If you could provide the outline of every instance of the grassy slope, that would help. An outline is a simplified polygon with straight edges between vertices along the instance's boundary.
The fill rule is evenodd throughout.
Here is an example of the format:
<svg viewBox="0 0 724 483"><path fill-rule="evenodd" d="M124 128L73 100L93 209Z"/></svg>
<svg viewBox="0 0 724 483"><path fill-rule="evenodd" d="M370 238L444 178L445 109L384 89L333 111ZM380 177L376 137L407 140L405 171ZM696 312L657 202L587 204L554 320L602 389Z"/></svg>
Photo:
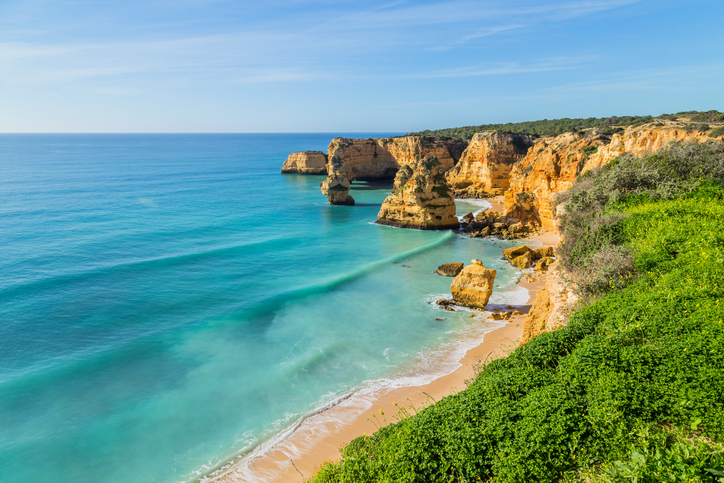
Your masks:
<svg viewBox="0 0 724 483"><path fill-rule="evenodd" d="M604 297L573 314L567 327L537 337L505 358L487 365L470 387L370 436L357 438L344 448L340 462L327 463L311 481L507 481L693 481L724 482L724 408L724 226L724 189L703 185L692 192L672 199L653 200L645 196L625 197L614 208L627 214L618 221L619 241L636 252L634 263L638 276L627 284L612 284Z"/></svg>

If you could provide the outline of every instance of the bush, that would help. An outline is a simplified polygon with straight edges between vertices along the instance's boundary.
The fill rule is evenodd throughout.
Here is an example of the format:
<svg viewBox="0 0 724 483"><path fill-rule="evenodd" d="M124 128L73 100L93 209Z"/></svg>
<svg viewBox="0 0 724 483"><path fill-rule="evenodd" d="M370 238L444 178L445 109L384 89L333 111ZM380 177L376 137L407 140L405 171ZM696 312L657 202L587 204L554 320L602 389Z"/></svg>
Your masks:
<svg viewBox="0 0 724 483"><path fill-rule="evenodd" d="M724 187L724 143L715 142L701 143L675 143L653 154L641 158L624 154L601 169L594 170L581 177L569 191L560 195L556 201L566 203L560 226L564 238L558 252L562 264L572 275L579 295L594 295L616 289L630 281L633 273L632 256L628 249L621 246L624 239L621 233L624 219L621 212L612 210L641 202L672 198L691 191L705 182Z"/></svg>
<svg viewBox="0 0 724 483"><path fill-rule="evenodd" d="M714 128L709 134L709 137L713 137L711 138L718 137L724 135L724 127Z"/></svg>

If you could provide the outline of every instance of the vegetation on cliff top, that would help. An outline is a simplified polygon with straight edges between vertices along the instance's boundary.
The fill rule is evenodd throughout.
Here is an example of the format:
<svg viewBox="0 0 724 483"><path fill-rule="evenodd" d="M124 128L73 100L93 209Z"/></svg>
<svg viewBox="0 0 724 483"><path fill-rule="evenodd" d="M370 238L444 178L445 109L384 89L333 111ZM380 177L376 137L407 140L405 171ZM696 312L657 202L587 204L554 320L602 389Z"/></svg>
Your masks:
<svg viewBox="0 0 724 483"><path fill-rule="evenodd" d="M588 219L568 217L565 230L578 223L586 237L565 256L586 263L588 254L601 250L604 245L625 247L631 257L631 268L622 284L612 279L560 330L540 335L504 358L485 365L467 389L421 410L401 411L399 422L382 427L375 434L357 438L342 450L342 460L324 464L312 482L384 481L388 482L479 481L519 482L524 481L650 482L667 481L724 482L724 317L724 191L721 143L713 143L699 153L691 146L679 146L642 159L626 157L580 180L571 194L572 212L584 209L594 212ZM596 188L589 198L581 193L594 189L591 179L616 186L616 193L605 198ZM591 235L603 217L616 217L602 224L615 235L607 238Z"/></svg>
<svg viewBox="0 0 724 483"><path fill-rule="evenodd" d="M566 118L551 120L546 119L542 120L516 123L490 124L433 130L426 130L409 134L413 135L429 135L468 139L478 132L492 130L509 133L542 136L555 136L565 133L590 128L610 128L631 126L644 124L655 121L654 116L622 116L618 117L598 118ZM686 111L674 114L663 114L656 119L678 120L685 119L694 123L724 123L724 114L717 111L698 112L694 111Z"/></svg>

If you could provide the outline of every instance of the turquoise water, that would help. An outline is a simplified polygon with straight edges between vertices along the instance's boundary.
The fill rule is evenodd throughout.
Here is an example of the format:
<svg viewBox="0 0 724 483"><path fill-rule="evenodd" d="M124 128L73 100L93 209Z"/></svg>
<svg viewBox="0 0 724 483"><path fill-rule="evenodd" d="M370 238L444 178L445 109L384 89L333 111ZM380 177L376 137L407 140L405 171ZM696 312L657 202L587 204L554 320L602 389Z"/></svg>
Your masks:
<svg viewBox="0 0 724 483"><path fill-rule="evenodd" d="M522 296L513 284L520 272L499 260L500 250L510 243L472 240L450 232L422 232L374 225L376 214L390 187L384 184L354 183L355 208L329 206L319 190L320 176L280 175L279 168L289 152L325 148L334 134L241 135L0 135L0 434L0 482L171 482L192 480L264 442L318 408L356 390L451 370L450 363L429 355L464 334L480 337L489 328L461 313L441 312L431 301L448 293L450 279L431 274L440 263L480 258L498 271L496 303L514 302ZM460 203L459 213L480 208Z"/></svg>

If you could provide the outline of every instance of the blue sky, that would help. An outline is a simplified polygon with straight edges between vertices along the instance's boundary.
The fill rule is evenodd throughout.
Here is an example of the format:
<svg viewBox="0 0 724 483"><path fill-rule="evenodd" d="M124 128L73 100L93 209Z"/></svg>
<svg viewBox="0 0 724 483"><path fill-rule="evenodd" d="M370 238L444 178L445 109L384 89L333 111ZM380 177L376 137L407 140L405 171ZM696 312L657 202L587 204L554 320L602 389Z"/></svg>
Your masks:
<svg viewBox="0 0 724 483"><path fill-rule="evenodd" d="M548 1L536 0L422 1L268 0L261 2L221 0L0 0L0 132L318 132L407 131L498 122L512 122L547 118L647 114L724 108L724 0L594 0Z"/></svg>

